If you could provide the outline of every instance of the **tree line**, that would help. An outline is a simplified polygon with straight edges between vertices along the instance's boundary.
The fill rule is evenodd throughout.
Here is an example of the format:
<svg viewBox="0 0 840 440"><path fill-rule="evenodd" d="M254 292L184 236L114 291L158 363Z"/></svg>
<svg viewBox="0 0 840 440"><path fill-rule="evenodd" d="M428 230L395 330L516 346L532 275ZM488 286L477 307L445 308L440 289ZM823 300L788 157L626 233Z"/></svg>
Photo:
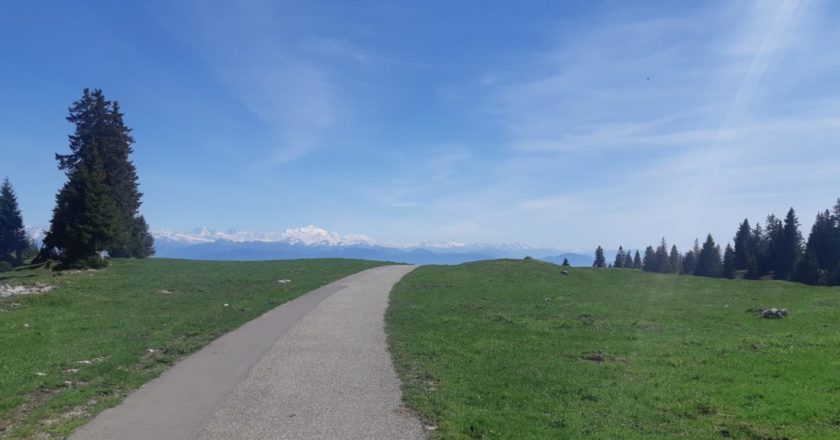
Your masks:
<svg viewBox="0 0 840 440"><path fill-rule="evenodd" d="M56 195L50 226L43 239L43 244L33 262L59 260L62 268L81 267L101 267L108 263L106 257L146 258L154 253L153 240L144 217L139 212L142 194L139 190L136 168L130 159L134 141L118 102L108 100L101 90L84 89L82 97L71 105L67 120L76 127L69 137L69 154L55 154L59 169L65 172L67 180ZM31 246L26 236L16 197L7 178L0 192L0 260L12 258L15 264L23 263L24 242Z"/></svg>
<svg viewBox="0 0 840 440"><path fill-rule="evenodd" d="M670 273L711 277L788 280L817 285L840 285L840 198L832 208L818 213L807 240L804 240L799 228L799 222L794 209L790 209L783 220L772 214L767 216L764 227L757 221L753 227L747 219L740 223L731 244L722 249L709 233L702 245L696 239L692 248L682 255L674 244L669 248L664 237L658 246L647 246L641 256L637 249L634 257L620 245L614 262L607 263L601 245L596 249L593 267L629 268L658 273Z"/></svg>

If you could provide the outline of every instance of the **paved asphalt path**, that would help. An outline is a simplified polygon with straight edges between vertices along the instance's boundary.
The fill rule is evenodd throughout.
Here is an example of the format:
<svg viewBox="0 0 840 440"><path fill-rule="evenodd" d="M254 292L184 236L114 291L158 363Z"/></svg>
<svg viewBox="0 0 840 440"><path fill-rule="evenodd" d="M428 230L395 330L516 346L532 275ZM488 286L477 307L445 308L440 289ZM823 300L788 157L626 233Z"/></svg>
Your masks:
<svg viewBox="0 0 840 440"><path fill-rule="evenodd" d="M384 315L392 286L415 267L411 266L384 266L355 274L311 292L278 307L222 337L175 365L158 378L134 392L119 406L105 411L71 436L71 440L103 439L169 439L366 439L375 440L422 439L426 437L421 423L402 407L399 381L394 371L384 334Z"/></svg>

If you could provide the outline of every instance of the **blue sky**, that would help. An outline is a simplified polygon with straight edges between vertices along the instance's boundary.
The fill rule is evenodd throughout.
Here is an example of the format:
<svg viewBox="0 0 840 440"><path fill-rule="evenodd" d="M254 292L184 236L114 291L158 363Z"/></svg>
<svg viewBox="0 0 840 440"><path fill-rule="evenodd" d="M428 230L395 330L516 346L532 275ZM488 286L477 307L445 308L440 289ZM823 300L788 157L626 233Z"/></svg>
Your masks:
<svg viewBox="0 0 840 440"><path fill-rule="evenodd" d="M27 225L47 225L55 195L64 178L52 156L67 149L66 109L85 87L101 88L121 104L137 141L134 156L145 196L142 211L153 228L185 229L200 226L270 231L311 224L337 231L399 241L521 242L573 250L644 246L664 236L682 248L709 231L721 241L729 240L743 217L755 220L796 207L806 234L815 213L832 205L840 192L840 7L827 1L688 2L502 2L388 1L290 2L228 1L60 2L6 2L0 15L0 87L5 105L0 106L0 169L15 185Z"/></svg>

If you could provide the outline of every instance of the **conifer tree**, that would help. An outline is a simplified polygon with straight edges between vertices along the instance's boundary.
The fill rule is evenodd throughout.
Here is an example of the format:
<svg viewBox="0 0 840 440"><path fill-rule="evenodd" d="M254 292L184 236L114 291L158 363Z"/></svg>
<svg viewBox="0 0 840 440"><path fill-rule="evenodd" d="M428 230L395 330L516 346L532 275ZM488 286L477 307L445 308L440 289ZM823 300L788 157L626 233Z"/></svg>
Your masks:
<svg viewBox="0 0 840 440"><path fill-rule="evenodd" d="M768 242L766 234L760 223L757 222L753 230L750 250L755 259L755 270L751 272L747 272L746 277L752 279L757 279L768 272L770 270L770 266L768 254Z"/></svg>
<svg viewBox="0 0 840 440"><path fill-rule="evenodd" d="M796 217L794 209L791 207L787 214L778 240L775 272L774 279L790 280L793 274L796 264L801 256L802 250L802 236L798 229L799 223Z"/></svg>
<svg viewBox="0 0 840 440"><path fill-rule="evenodd" d="M748 220L746 218L740 225L734 239L733 271L738 270L746 271L747 274L756 274L758 267L755 253L756 247L754 240L754 235Z"/></svg>
<svg viewBox="0 0 840 440"><path fill-rule="evenodd" d="M596 248L595 255L595 260L592 266L598 268L602 268L606 267L606 261L602 247L600 245Z"/></svg>
<svg viewBox="0 0 840 440"><path fill-rule="evenodd" d="M701 249L697 260L697 264L695 270L695 274L699 276L715 277L719 277L722 271L721 254L719 246L716 245L710 233L709 234Z"/></svg>
<svg viewBox="0 0 840 440"><path fill-rule="evenodd" d="M17 199L12 186L8 178L5 178L0 189L0 261L5 261L19 265L22 263L22 255L29 245Z"/></svg>
<svg viewBox="0 0 840 440"><path fill-rule="evenodd" d="M695 239L692 249L687 252L683 259L683 274L691 275L695 275L696 270L697 260L699 256L700 250L699 241Z"/></svg>
<svg viewBox="0 0 840 440"><path fill-rule="evenodd" d="M727 245L724 251L722 271L725 278L734 278L735 267L735 251L729 243Z"/></svg>
<svg viewBox="0 0 840 440"><path fill-rule="evenodd" d="M104 250L112 257L146 257L153 253L153 241L145 221L139 214L142 194L139 192L135 165L129 160L134 140L125 124L118 103L107 100L101 90L85 89L82 98L72 104L67 120L75 125L75 132L69 136L70 154L55 154L60 168L65 171L68 180L57 196L50 229L44 238L45 251L57 250L66 263L74 263L92 258Z"/></svg>
<svg viewBox="0 0 840 440"><path fill-rule="evenodd" d="M618 268L624 268L625 266L625 261L627 257L627 256L621 245L620 246L618 252L617 252L615 260L613 264L613 267Z"/></svg>
<svg viewBox="0 0 840 440"><path fill-rule="evenodd" d="M669 257L669 264L670 272L678 274L681 270L682 266L682 258L676 246L677 245L672 245Z"/></svg>
<svg viewBox="0 0 840 440"><path fill-rule="evenodd" d="M770 213L767 218L767 223L764 230L764 235L759 254L761 256L759 264L759 271L761 275L772 273L775 279L778 275L774 273L782 266L781 255L779 251L782 245L783 235L783 222Z"/></svg>
<svg viewBox="0 0 840 440"><path fill-rule="evenodd" d="M634 259L632 254L630 250L627 250L625 254L624 264L624 268L631 269L633 269L634 265Z"/></svg>
<svg viewBox="0 0 840 440"><path fill-rule="evenodd" d="M660 273L669 273L670 271L669 256L667 244L665 238L663 237L660 244L656 249L655 272Z"/></svg>
<svg viewBox="0 0 840 440"><path fill-rule="evenodd" d="M656 252L652 246L647 246L645 250L644 256L642 262L642 266L644 271L649 272L656 272Z"/></svg>

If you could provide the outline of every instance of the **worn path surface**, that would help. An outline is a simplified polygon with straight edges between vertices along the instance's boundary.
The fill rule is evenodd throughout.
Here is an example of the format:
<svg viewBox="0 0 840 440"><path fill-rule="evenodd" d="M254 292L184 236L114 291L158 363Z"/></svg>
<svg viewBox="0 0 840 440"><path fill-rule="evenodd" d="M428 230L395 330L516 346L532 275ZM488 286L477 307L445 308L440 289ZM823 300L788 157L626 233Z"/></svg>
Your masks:
<svg viewBox="0 0 840 440"><path fill-rule="evenodd" d="M160 377L130 395L121 405L105 411L70 437L74 440L97 439L376 439L424 439L425 435L421 423L401 407L400 383L393 368L384 333L384 316L391 287L411 270L413 266L385 266L358 273L316 290L278 307L215 341L171 368Z"/></svg>

